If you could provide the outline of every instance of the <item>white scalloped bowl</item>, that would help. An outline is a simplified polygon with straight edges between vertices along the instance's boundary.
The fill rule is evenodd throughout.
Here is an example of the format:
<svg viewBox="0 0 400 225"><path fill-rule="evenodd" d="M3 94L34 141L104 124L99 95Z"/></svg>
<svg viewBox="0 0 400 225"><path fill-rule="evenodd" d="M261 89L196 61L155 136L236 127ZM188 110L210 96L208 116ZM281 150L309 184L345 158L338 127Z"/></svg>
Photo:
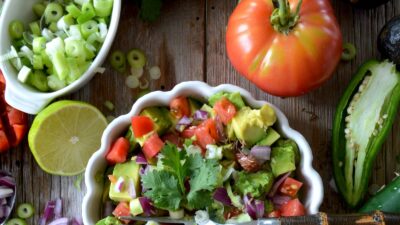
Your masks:
<svg viewBox="0 0 400 225"><path fill-rule="evenodd" d="M96 174L103 173L107 167L107 163L105 157L107 150L115 139L125 132L131 123L131 117L140 113L145 108L151 106L168 106L170 101L177 96L191 96L206 101L208 97L220 91L235 92L240 92L247 104L253 107L260 107L265 104L269 104L264 101L258 101L253 98L249 92L239 87L233 85L225 84L215 87L211 87L203 82L195 81L190 81L177 84L171 91L165 92L158 91L150 93L137 100L129 113L116 118L105 130L102 137L100 149L90 158L85 174L85 181L87 192L84 198L82 208L82 213L84 224L89 225L95 224L100 219L101 203L101 197L103 189L102 184L95 180ZM305 206L308 214L313 214L317 213L322 202L323 198L323 187L321 178L317 172L312 168L312 152L309 145L303 136L298 132L290 128L286 116L277 108L270 104L274 109L277 116L277 127L280 133L296 142L300 150L301 156L301 160L297 170L297 175L304 184L303 188L303 192L301 200Z"/></svg>
<svg viewBox="0 0 400 225"><path fill-rule="evenodd" d="M121 0L114 0L113 4L113 8L107 35L103 44L97 55L88 69L80 78L67 86L57 91L51 92L41 92L29 86L18 81L17 77L18 73L13 67L9 61L0 62L0 67L4 75L6 82L5 99L9 105L13 106L13 107L29 114L36 114L40 111L55 98L71 93L78 90L91 80L91 79L96 73L96 69L102 65L112 45L118 28L121 10ZM3 55L11 50L11 41L8 32L8 26L12 20L18 19L26 24L34 18L32 7L38 0L7 0L4 4L0 19L0 55Z"/></svg>

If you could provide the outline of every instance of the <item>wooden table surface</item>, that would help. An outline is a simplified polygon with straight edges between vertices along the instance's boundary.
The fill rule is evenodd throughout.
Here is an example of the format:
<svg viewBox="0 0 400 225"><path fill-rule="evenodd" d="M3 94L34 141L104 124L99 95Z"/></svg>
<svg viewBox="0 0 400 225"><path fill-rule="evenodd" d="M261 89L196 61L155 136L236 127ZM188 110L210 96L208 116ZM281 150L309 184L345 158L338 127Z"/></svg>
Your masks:
<svg viewBox="0 0 400 225"><path fill-rule="evenodd" d="M341 0L334 0L332 4L342 29L344 41L354 43L358 50L358 55L352 62L340 63L334 76L320 88L302 97L284 99L263 93L236 72L232 67L226 55L225 46L225 29L229 16L236 4L237 0L166 0L161 17L156 23L147 24L138 19L138 12L131 0L124 0L119 29L112 49L127 50L134 47L143 49L148 56L149 65L160 65L163 77L156 82L151 83L151 90L168 90L181 81L197 80L204 81L212 85L227 83L238 85L250 91L256 98L266 100L276 105L286 114L292 127L302 133L311 145L314 155L313 165L323 178L325 191L325 198L320 210L335 213L350 211L343 203L339 195L334 192L329 183L332 178L331 153L331 138L332 120L337 103L349 81L359 65L367 59L380 57L376 47L376 38L380 29L391 17L400 14L400 0L393 0L385 5L373 10L361 10L352 8ZM0 169L10 170L17 179L18 187L17 203L30 202L38 210L30 224L37 224L38 219L47 201L59 197L64 198L64 216L81 216L81 204L85 191L83 181L81 191L75 188L73 184L77 177L62 177L48 175L38 167L30 151L26 140L20 147L0 156ZM87 85L79 91L65 98L86 101L96 106L106 115L117 116L129 112L138 92L125 87L125 76L117 73L106 63L107 72L98 75ZM395 176L394 172L399 170L400 166L396 161L396 156L400 154L400 124L399 115L375 163L371 184L383 185ZM115 110L110 112L102 105L107 99L115 103Z"/></svg>

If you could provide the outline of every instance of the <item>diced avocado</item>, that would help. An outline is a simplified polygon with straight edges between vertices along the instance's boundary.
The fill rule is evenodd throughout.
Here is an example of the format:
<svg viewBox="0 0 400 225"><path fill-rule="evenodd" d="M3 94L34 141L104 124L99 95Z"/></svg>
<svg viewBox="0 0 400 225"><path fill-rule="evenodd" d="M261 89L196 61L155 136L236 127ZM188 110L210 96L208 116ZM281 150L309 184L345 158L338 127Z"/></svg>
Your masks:
<svg viewBox="0 0 400 225"><path fill-rule="evenodd" d="M124 163L119 164L115 165L113 172L113 176L117 179L119 179L119 177L123 177L125 181L125 187L120 192L116 190L115 183L111 183L110 188L109 196L111 200L119 202L128 202L133 199L132 198L129 193L128 190L127 185L129 185L129 181L132 180L134 185L136 189L136 192L139 193L139 175L140 165L137 164L135 160L131 160Z"/></svg>
<svg viewBox="0 0 400 225"><path fill-rule="evenodd" d="M231 142L230 144L226 144L220 147L222 147L222 153L224 157L231 160L235 160L235 153L234 146Z"/></svg>
<svg viewBox="0 0 400 225"><path fill-rule="evenodd" d="M295 154L295 160L296 164L300 162L300 155L299 150L297 144L293 140L289 139L279 139L274 146L281 147L285 147L292 148Z"/></svg>
<svg viewBox="0 0 400 225"><path fill-rule="evenodd" d="M149 117L150 118L151 118L154 123L155 127L155 129L160 136L161 136L167 132L171 126L172 125L172 121L171 121L169 116L164 113L166 112L161 109L163 107L146 107L140 114L140 115Z"/></svg>
<svg viewBox="0 0 400 225"><path fill-rule="evenodd" d="M278 141L276 145L272 148L271 157L271 163L270 163L274 176L276 177L282 174L293 171L296 169L296 158L298 158L298 153L297 146L294 142L290 142L286 141L282 142Z"/></svg>
<svg viewBox="0 0 400 225"><path fill-rule="evenodd" d="M241 141L246 143L246 145L252 146L262 139L266 136L265 130L270 126L274 124L276 120L276 116L274 111L269 105L265 105L260 109L252 109L248 107L244 107L240 109L232 120L232 127L234 131L236 137Z"/></svg>
<svg viewBox="0 0 400 225"><path fill-rule="evenodd" d="M209 116L212 118L216 117L215 116L215 113L212 107L206 104L203 104L203 105L200 109L204 111L208 112Z"/></svg>
<svg viewBox="0 0 400 225"><path fill-rule="evenodd" d="M144 211L141 205L139 198L137 198L132 200L131 200L129 204L130 209L130 213L134 216L136 216L143 213Z"/></svg>
<svg viewBox="0 0 400 225"><path fill-rule="evenodd" d="M242 209L244 207L241 201L241 197L239 195L235 195L232 191L231 185L230 185L228 181L226 185L225 184L226 191L227 189L228 196L230 199L232 203L232 205L236 207L237 208Z"/></svg>
<svg viewBox="0 0 400 225"><path fill-rule="evenodd" d="M274 143L280 138L280 134L276 131L273 128L269 127L266 132L266 136L260 141L257 144L257 145L262 146L270 146Z"/></svg>
<svg viewBox="0 0 400 225"><path fill-rule="evenodd" d="M202 107L203 103L191 97L188 97L188 101L190 109L191 115L192 115L198 110Z"/></svg>
<svg viewBox="0 0 400 225"><path fill-rule="evenodd" d="M228 139L231 140L235 140L236 138L234 130L232 126L232 123L228 123L225 129L227 136Z"/></svg>
<svg viewBox="0 0 400 225"><path fill-rule="evenodd" d="M110 216L107 217L97 222L96 225L122 225L122 224L117 218Z"/></svg>
<svg viewBox="0 0 400 225"><path fill-rule="evenodd" d="M209 98L209 104L213 107L215 103L223 97L226 97L229 101L235 105L237 109L240 109L246 106L239 92L235 92L231 93L221 91L213 95Z"/></svg>
<svg viewBox="0 0 400 225"><path fill-rule="evenodd" d="M243 195L250 194L252 197L257 198L266 194L269 192L272 186L274 181L274 177L271 172L264 171L260 171L255 173L248 173L244 171L241 171L236 174L237 175L235 181L234 187L236 191L237 191Z"/></svg>
<svg viewBox="0 0 400 225"><path fill-rule="evenodd" d="M129 141L130 145L129 152L132 152L136 147L138 143L134 135L132 130L132 126L129 126L129 128L125 136L125 138Z"/></svg>
<svg viewBox="0 0 400 225"><path fill-rule="evenodd" d="M239 215L231 218L226 221L226 223L231 224L238 224L252 221L252 219L248 213L243 213Z"/></svg>

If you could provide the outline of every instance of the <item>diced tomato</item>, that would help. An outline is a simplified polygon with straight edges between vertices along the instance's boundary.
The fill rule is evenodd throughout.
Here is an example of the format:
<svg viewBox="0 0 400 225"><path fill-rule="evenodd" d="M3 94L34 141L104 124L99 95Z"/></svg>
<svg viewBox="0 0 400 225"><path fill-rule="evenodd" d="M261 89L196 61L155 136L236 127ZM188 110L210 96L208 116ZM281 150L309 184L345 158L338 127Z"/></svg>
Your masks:
<svg viewBox="0 0 400 225"><path fill-rule="evenodd" d="M27 115L24 113L16 109L11 107L12 106L7 106L6 109L6 111L8 119L10 125L18 124L25 125L27 122Z"/></svg>
<svg viewBox="0 0 400 225"><path fill-rule="evenodd" d="M147 159L149 160L156 156L161 150L163 148L164 144L164 143L159 137L157 134L158 133L155 133L149 137L144 143L143 148L142 150L146 158Z"/></svg>
<svg viewBox="0 0 400 225"><path fill-rule="evenodd" d="M195 132L197 143L204 149L206 149L206 146L210 144L215 144L216 142L215 138L216 130L217 129L212 129L212 124L206 121L204 123L199 126L198 127ZM214 128L215 128L215 124L214 123Z"/></svg>
<svg viewBox="0 0 400 225"><path fill-rule="evenodd" d="M277 218L281 217L281 214L279 210L275 210L273 211L268 214L269 219L270 218Z"/></svg>
<svg viewBox="0 0 400 225"><path fill-rule="evenodd" d="M299 200L298 198L288 201L285 205L284 204L281 208L281 215L284 216L301 216L305 215L305 209L303 205Z"/></svg>
<svg viewBox="0 0 400 225"><path fill-rule="evenodd" d="M7 137L4 131L2 130L0 130L0 153L7 151L10 147L10 145ZM0 122L1 124L1 120Z"/></svg>
<svg viewBox="0 0 400 225"><path fill-rule="evenodd" d="M191 126L187 128L181 132L181 136L184 138L190 138L194 136L195 136L195 132L197 128L196 126Z"/></svg>
<svg viewBox="0 0 400 225"><path fill-rule="evenodd" d="M236 114L236 108L227 98L223 97L221 99L214 104L214 109L217 114L220 118L223 124L224 123L226 125L229 123Z"/></svg>
<svg viewBox="0 0 400 225"><path fill-rule="evenodd" d="M186 97L177 97L170 102L170 110L172 114L173 115L177 118L179 119L183 117L183 116L187 116L189 117L191 112L190 111L189 103Z"/></svg>
<svg viewBox="0 0 400 225"><path fill-rule="evenodd" d="M123 137L120 137L114 142L106 156L108 163L112 165L117 163L121 163L125 162L127 157L130 145L128 140Z"/></svg>
<svg viewBox="0 0 400 225"><path fill-rule="evenodd" d="M290 177L287 177L283 183L280 188L280 192L286 195L293 197L295 197L300 188L302 187L303 183L294 179Z"/></svg>
<svg viewBox="0 0 400 225"><path fill-rule="evenodd" d="M149 117L145 116L133 116L131 120L132 122L132 130L136 138L139 138L148 133L154 130L154 124L152 120Z"/></svg>
<svg viewBox="0 0 400 225"><path fill-rule="evenodd" d="M16 147L22 140L24 137L27 130L27 129L26 125L17 124L13 124L15 125L12 125L12 128L15 136L15 140L11 144L12 147Z"/></svg>
<svg viewBox="0 0 400 225"><path fill-rule="evenodd" d="M218 140L219 138L219 137L216 124L215 120L212 119L208 119L204 121L201 125L202 126L204 126L213 139Z"/></svg>
<svg viewBox="0 0 400 225"><path fill-rule="evenodd" d="M130 216L130 209L128 203L124 202L120 202L116 207L113 212L112 214L116 217L126 216Z"/></svg>
<svg viewBox="0 0 400 225"><path fill-rule="evenodd" d="M182 145L182 141L180 137L179 138L178 134L174 133L168 133L164 135L163 134L162 139L165 142L169 141L167 142L169 142L176 145L176 146L181 147Z"/></svg>

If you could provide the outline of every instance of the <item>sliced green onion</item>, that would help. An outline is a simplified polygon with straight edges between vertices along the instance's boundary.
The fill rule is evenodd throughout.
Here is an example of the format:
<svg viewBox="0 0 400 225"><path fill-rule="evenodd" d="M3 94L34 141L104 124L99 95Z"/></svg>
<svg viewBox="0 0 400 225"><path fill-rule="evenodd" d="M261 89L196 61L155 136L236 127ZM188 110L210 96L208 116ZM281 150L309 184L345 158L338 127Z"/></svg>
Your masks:
<svg viewBox="0 0 400 225"><path fill-rule="evenodd" d="M45 28L42 30L42 36L48 41L50 41L56 37L54 35L49 29Z"/></svg>
<svg viewBox="0 0 400 225"><path fill-rule="evenodd" d="M43 60L41 55L35 55L37 54L33 55L32 60L32 64L34 69L39 70L43 69Z"/></svg>
<svg viewBox="0 0 400 225"><path fill-rule="evenodd" d="M106 100L108 101L106 101L103 103L106 108L111 111L115 110L114 109L114 104L110 101Z"/></svg>
<svg viewBox="0 0 400 225"><path fill-rule="evenodd" d="M125 83L129 88L133 89L139 87L140 83L139 79L136 77L129 75L131 76L129 76L126 78Z"/></svg>
<svg viewBox="0 0 400 225"><path fill-rule="evenodd" d="M107 24L102 22L99 22L99 25L98 25L100 32L99 31L99 36L101 40L101 42L105 42L104 41L106 37L108 32Z"/></svg>
<svg viewBox="0 0 400 225"><path fill-rule="evenodd" d="M112 67L113 68L119 72L124 72L126 68L126 59L125 55L122 51L118 51L118 50L112 53L109 59L110 63Z"/></svg>
<svg viewBox="0 0 400 225"><path fill-rule="evenodd" d="M95 73L98 73L103 74L105 72L106 68L104 67L96 67L94 70Z"/></svg>
<svg viewBox="0 0 400 225"><path fill-rule="evenodd" d="M41 70L37 70L33 72L29 78L28 83L40 91L45 92L46 92L49 90L48 79L44 72Z"/></svg>
<svg viewBox="0 0 400 225"><path fill-rule="evenodd" d="M43 37L36 37L33 39L32 46L33 52L39 54L46 48L46 39Z"/></svg>
<svg viewBox="0 0 400 225"><path fill-rule="evenodd" d="M12 39L18 39L22 38L22 37L24 30L24 26L22 22L18 20L13 20L9 25L9 34Z"/></svg>
<svg viewBox="0 0 400 225"><path fill-rule="evenodd" d="M90 1L91 0L74 0L74 2L80 5L82 5Z"/></svg>
<svg viewBox="0 0 400 225"><path fill-rule="evenodd" d="M54 33L58 31L57 22L51 22L49 26L48 27L50 31Z"/></svg>
<svg viewBox="0 0 400 225"><path fill-rule="evenodd" d="M150 68L149 71L150 78L153 80L157 80L160 79L161 75L161 71L159 67L158 66L154 66Z"/></svg>
<svg viewBox="0 0 400 225"><path fill-rule="evenodd" d="M149 81L147 79L143 79L140 81L139 88L143 90L143 89L147 89L149 86Z"/></svg>
<svg viewBox="0 0 400 225"><path fill-rule="evenodd" d="M58 20L57 24L57 28L60 30L65 30L69 28L70 26L74 24L74 20L71 14L68 14L60 18L60 20Z"/></svg>
<svg viewBox="0 0 400 225"><path fill-rule="evenodd" d="M29 67L25 66L23 66L19 72L17 77L20 82L24 83L26 82L28 78L31 73L31 69Z"/></svg>
<svg viewBox="0 0 400 225"><path fill-rule="evenodd" d="M44 64L47 68L52 68L53 66L51 61L49 57L46 53L45 51L44 51L39 54L42 56L42 60ZM49 74L51 74L50 72Z"/></svg>
<svg viewBox="0 0 400 225"><path fill-rule="evenodd" d="M32 8L32 9L34 13L37 17L42 17L42 15L43 15L46 8L46 6L42 3L35 3Z"/></svg>
<svg viewBox="0 0 400 225"><path fill-rule="evenodd" d="M21 61L23 66L26 66L30 68L31 66L32 68L31 62L32 60L26 57L21 57Z"/></svg>
<svg viewBox="0 0 400 225"><path fill-rule="evenodd" d="M24 39L20 39L18 40L12 40L12 45L16 48L18 49L25 45L26 45L26 41Z"/></svg>
<svg viewBox="0 0 400 225"><path fill-rule="evenodd" d="M51 90L56 91L61 89L65 87L66 85L66 83L58 78L56 75L51 75L47 77L47 79L48 85Z"/></svg>
<svg viewBox="0 0 400 225"><path fill-rule="evenodd" d="M84 42L81 40L76 40L66 39L65 42L65 51L67 55L67 56L76 58L81 56L85 56L86 54L84 48Z"/></svg>
<svg viewBox="0 0 400 225"><path fill-rule="evenodd" d="M127 56L127 60L130 66L136 68L141 68L145 66L147 61L147 59L145 55L142 50L136 49L132 49L132 50L128 52Z"/></svg>
<svg viewBox="0 0 400 225"><path fill-rule="evenodd" d="M77 175L76 179L73 184L74 184L75 188L79 191L81 191L81 186L82 180L84 176L83 176L84 174L82 173L78 175Z"/></svg>
<svg viewBox="0 0 400 225"><path fill-rule="evenodd" d="M30 48L26 46L23 46L23 48L22 46L20 50L22 51L18 54L22 57L26 57L25 58L29 59L29 61L32 61L33 60L33 56L34 54Z"/></svg>
<svg viewBox="0 0 400 225"><path fill-rule="evenodd" d="M96 48L92 45L91 45L88 43L86 43L85 46L84 50L85 50L86 59L92 59L96 56L95 54Z"/></svg>
<svg viewBox="0 0 400 225"><path fill-rule="evenodd" d="M21 203L17 208L17 215L18 217L23 219L27 219L33 216L33 215L35 211L33 205L29 203Z"/></svg>
<svg viewBox="0 0 400 225"><path fill-rule="evenodd" d="M31 31L33 35L39 36L41 35L40 26L38 21L36 21L29 24L29 26Z"/></svg>
<svg viewBox="0 0 400 225"><path fill-rule="evenodd" d="M18 218L13 218L9 220L4 224L7 225L27 225L27 222L25 220Z"/></svg>
<svg viewBox="0 0 400 225"><path fill-rule="evenodd" d="M58 76L60 80L66 80L66 79L70 72L69 68L67 65L67 60L63 52L59 51L54 54L53 53L52 61L56 75Z"/></svg>
<svg viewBox="0 0 400 225"><path fill-rule="evenodd" d="M70 37L74 37L78 39L82 39L82 35L80 30L80 26L78 25L71 25L69 28L69 35Z"/></svg>
<svg viewBox="0 0 400 225"><path fill-rule="evenodd" d="M85 3L82 6L81 14L77 19L78 24L82 24L90 20L96 16L95 11L93 5L89 2Z"/></svg>
<svg viewBox="0 0 400 225"><path fill-rule="evenodd" d="M67 78L67 83L69 83L69 84L78 79L82 74L82 72L80 68L75 59L71 58L67 58L67 62L69 67L70 72Z"/></svg>
<svg viewBox="0 0 400 225"><path fill-rule="evenodd" d="M51 3L49 3L46 8L44 14L44 16L46 24L49 24L53 22L57 22L63 15L63 8L60 4L53 2Z"/></svg>
<svg viewBox="0 0 400 225"><path fill-rule="evenodd" d="M350 43L345 43L343 46L343 51L341 57L342 60L345 61L349 61L355 58L356 54L356 49L354 45Z"/></svg>
<svg viewBox="0 0 400 225"><path fill-rule="evenodd" d="M23 32L23 41L25 42L24 45L27 45L32 46L32 42L34 37L33 36L30 32Z"/></svg>
<svg viewBox="0 0 400 225"><path fill-rule="evenodd" d="M92 34L98 32L98 26L97 22L93 20L90 20L86 22L82 24L81 24L80 28L82 36L86 39Z"/></svg>
<svg viewBox="0 0 400 225"><path fill-rule="evenodd" d="M11 46L11 50L3 55L0 56L0 62L3 62L11 59L18 58L18 54L15 48L13 47L15 46Z"/></svg>
<svg viewBox="0 0 400 225"><path fill-rule="evenodd" d="M110 16L112 11L113 5L113 0L93 0L93 3L96 15L100 17L106 17Z"/></svg>
<svg viewBox="0 0 400 225"><path fill-rule="evenodd" d="M142 77L144 73L144 69L143 67L139 68L137 68L131 67L130 71L132 76L134 76L138 78Z"/></svg>
<svg viewBox="0 0 400 225"><path fill-rule="evenodd" d="M70 4L66 7L66 11L70 14L75 18L78 18L81 14L81 10L74 4Z"/></svg>

